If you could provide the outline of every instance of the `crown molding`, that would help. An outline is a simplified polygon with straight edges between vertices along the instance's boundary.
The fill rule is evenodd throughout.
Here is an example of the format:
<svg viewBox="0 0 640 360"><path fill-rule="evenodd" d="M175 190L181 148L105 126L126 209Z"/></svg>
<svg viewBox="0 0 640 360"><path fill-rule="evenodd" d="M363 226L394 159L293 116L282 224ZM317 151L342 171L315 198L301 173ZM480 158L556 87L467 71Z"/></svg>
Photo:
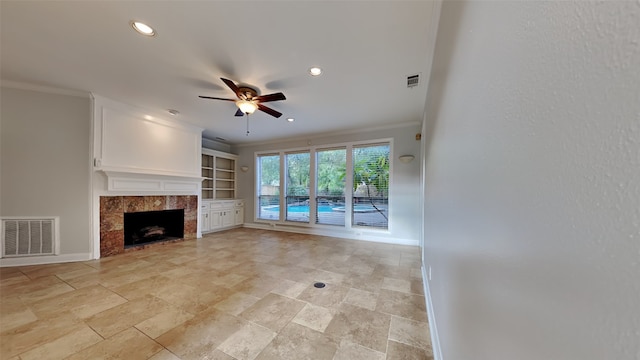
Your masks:
<svg viewBox="0 0 640 360"><path fill-rule="evenodd" d="M80 97L87 98L91 97L89 92L87 92L76 90L65 89L54 87L42 85L33 84L24 82L20 82L8 80L0 80L0 87L5 88L9 88L23 90L34 91L54 94Z"/></svg>

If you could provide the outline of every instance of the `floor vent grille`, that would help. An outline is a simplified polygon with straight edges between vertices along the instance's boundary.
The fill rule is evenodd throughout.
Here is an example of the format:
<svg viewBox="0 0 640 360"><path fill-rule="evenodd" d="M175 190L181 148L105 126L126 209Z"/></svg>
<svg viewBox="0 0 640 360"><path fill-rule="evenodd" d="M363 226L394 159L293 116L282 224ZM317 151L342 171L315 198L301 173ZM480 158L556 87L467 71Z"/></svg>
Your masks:
<svg viewBox="0 0 640 360"><path fill-rule="evenodd" d="M2 218L2 257L15 257L41 255L52 255L57 254L57 238L58 218Z"/></svg>

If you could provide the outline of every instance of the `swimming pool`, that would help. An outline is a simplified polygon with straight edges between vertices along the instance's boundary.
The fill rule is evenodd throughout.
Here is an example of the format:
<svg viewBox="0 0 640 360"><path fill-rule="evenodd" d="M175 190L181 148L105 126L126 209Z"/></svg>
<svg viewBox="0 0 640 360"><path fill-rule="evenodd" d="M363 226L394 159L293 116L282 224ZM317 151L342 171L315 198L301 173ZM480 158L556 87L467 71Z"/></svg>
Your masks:
<svg viewBox="0 0 640 360"><path fill-rule="evenodd" d="M335 206L321 205L317 207L319 213L334 212L345 212L345 206ZM288 213L309 213L309 205L292 205L287 207ZM374 212L378 212L373 206L369 205L354 205L354 212L359 213ZM278 212L280 210L279 206L271 206L267 207L264 207L263 210Z"/></svg>
<svg viewBox="0 0 640 360"><path fill-rule="evenodd" d="M309 213L309 206L307 205L301 205L294 206L292 205L287 207L288 212L291 213ZM318 212L331 212L333 211L333 207L325 205L320 205L322 206L318 206ZM265 207L264 210L279 212L280 209L279 206L275 206L271 207Z"/></svg>

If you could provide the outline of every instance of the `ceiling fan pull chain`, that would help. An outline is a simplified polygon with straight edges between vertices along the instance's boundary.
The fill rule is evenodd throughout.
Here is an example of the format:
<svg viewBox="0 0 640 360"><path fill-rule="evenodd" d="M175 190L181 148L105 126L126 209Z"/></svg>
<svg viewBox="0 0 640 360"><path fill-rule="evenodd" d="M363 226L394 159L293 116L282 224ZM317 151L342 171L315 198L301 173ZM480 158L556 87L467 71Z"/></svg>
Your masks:
<svg viewBox="0 0 640 360"><path fill-rule="evenodd" d="M246 116L246 120L247 126L246 136L249 136L249 115L247 112Z"/></svg>

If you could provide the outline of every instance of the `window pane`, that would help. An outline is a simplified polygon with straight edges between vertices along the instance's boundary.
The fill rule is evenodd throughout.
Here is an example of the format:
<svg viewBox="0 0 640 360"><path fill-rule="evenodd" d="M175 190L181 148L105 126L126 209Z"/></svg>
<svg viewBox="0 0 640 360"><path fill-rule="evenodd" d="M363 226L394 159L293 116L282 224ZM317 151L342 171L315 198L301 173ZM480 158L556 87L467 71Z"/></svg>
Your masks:
<svg viewBox="0 0 640 360"><path fill-rule="evenodd" d="M352 218L354 226L362 226L388 229L388 199L389 177L389 155L390 149L389 144L378 144L380 145L353 147L353 199Z"/></svg>
<svg viewBox="0 0 640 360"><path fill-rule="evenodd" d="M346 149L318 150L316 154L317 158L316 163L316 223L343 226L345 225L345 181L346 175Z"/></svg>
<svg viewBox="0 0 640 360"><path fill-rule="evenodd" d="M280 175L280 156L276 154L274 155L262 155L258 156L258 164L257 181L259 185L258 192L259 207L258 208L258 219L279 220L279 197Z"/></svg>
<svg viewBox="0 0 640 360"><path fill-rule="evenodd" d="M291 153L285 155L287 179L286 184L286 220L290 221L305 222L309 222L309 188L310 166L310 152L303 153Z"/></svg>

